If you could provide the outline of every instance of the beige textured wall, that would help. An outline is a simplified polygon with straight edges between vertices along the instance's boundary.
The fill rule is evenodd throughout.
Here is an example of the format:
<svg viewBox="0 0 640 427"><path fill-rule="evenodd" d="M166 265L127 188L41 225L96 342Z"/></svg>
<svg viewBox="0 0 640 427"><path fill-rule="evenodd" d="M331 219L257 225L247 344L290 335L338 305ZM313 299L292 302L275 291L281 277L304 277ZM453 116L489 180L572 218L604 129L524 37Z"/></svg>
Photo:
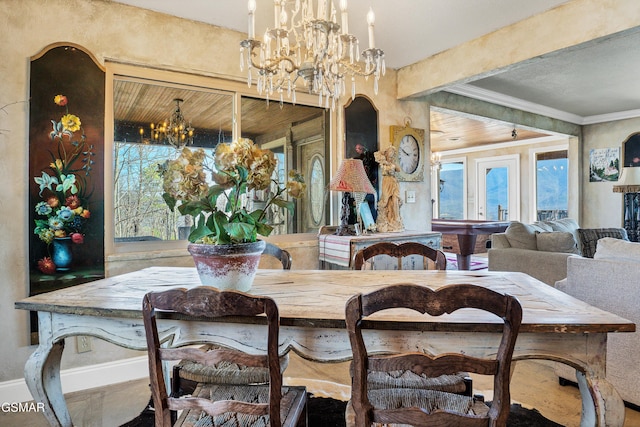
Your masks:
<svg viewBox="0 0 640 427"><path fill-rule="evenodd" d="M592 149L621 147L621 159L622 164L622 143L633 133L640 131L640 118L583 126L583 134L584 139L582 149L583 154L582 165L582 185L583 189L582 218L581 226L585 228L612 227L623 227L623 195L619 193L614 193L612 189L616 182L589 182L589 154Z"/></svg>

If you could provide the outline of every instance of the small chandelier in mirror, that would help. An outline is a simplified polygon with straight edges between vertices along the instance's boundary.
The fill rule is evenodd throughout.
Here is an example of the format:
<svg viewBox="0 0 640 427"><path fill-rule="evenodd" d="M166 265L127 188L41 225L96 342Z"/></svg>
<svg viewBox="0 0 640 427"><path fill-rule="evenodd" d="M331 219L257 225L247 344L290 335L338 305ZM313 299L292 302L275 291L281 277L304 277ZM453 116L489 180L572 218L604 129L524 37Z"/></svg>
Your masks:
<svg viewBox="0 0 640 427"><path fill-rule="evenodd" d="M177 98L173 100L176 104L175 108L169 120L157 124L153 123L150 125L151 129L151 136L152 140L163 143L167 143L173 146L177 149L182 149L185 145L193 143L194 129L191 125L191 122L187 122L182 113L179 103L184 102L183 99Z"/></svg>
<svg viewBox="0 0 640 427"><path fill-rule="evenodd" d="M317 95L320 106L335 108L336 101L346 93L345 76L351 76L351 97L355 98L355 76L373 77L374 93L378 93L378 80L385 72L384 51L375 47L374 34L375 17L371 9L367 15L368 31L368 48L360 54L359 42L356 36L348 32L348 21L347 0L340 0L339 4L341 24L338 24L335 6L331 0L317 0L317 11L313 10L313 0L298 0L294 2L283 0L274 0L274 28L265 30L263 41L255 38L255 20L256 0L248 0L248 39L241 42L241 68L248 67L247 83L251 86L253 79L253 73L257 71L257 88L259 93L265 95L268 100L275 95L279 97L282 104L284 93L296 103L296 85L300 76L308 92ZM288 12L286 4L295 4ZM359 59L361 55L364 59L364 64Z"/></svg>

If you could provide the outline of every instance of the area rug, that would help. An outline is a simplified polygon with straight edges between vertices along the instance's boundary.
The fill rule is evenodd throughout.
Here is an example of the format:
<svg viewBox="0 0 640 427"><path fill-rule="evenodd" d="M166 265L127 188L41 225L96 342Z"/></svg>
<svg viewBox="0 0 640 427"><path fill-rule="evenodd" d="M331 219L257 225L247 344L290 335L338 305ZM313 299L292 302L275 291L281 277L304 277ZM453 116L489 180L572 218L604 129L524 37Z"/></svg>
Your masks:
<svg viewBox="0 0 640 427"><path fill-rule="evenodd" d="M308 427L346 427L344 416L347 402L341 401L336 399L315 397L311 394L308 403ZM512 404L510 410L507 427L563 427L563 426L547 419L534 409L527 409L518 404ZM153 427L154 421L154 414L152 401L140 415L120 427Z"/></svg>
<svg viewBox="0 0 640 427"><path fill-rule="evenodd" d="M471 271L486 270L488 267L488 260L486 256L477 256L471 255L470 268ZM458 264L456 254L452 253L445 252L447 260L447 270L458 270Z"/></svg>

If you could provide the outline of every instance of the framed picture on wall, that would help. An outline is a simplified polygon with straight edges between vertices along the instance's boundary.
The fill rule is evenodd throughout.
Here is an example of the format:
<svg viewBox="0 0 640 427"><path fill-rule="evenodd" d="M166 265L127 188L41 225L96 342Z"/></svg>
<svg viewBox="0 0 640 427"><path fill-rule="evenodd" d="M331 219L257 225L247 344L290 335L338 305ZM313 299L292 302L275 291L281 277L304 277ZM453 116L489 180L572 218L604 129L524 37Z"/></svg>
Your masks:
<svg viewBox="0 0 640 427"><path fill-rule="evenodd" d="M600 149L594 149L590 150L589 160L590 162L590 175L589 182L595 182L618 181L620 170L620 148L602 148Z"/></svg>

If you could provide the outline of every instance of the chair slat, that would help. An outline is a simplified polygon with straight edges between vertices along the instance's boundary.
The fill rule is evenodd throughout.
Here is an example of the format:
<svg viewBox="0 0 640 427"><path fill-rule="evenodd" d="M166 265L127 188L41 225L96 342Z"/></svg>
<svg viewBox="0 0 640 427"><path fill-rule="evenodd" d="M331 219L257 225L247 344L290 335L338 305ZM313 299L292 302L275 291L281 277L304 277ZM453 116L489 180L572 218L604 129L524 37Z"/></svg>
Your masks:
<svg viewBox="0 0 640 427"><path fill-rule="evenodd" d="M392 371L409 370L419 375L422 374L431 377L449 374L453 372L460 371L472 372L483 375L496 375L499 365L497 361L466 356L459 354L450 354L435 356L435 357L421 353L407 353L403 354L391 356L370 356L368 359L368 367L369 371Z"/></svg>
<svg viewBox="0 0 640 427"><path fill-rule="evenodd" d="M268 367L267 355L249 355L239 351L220 348L215 348L207 350L200 348L179 348L175 349L167 348L159 348L161 359L170 361L183 359L200 363L205 366L214 366L222 362L231 361L241 365L253 367Z"/></svg>

